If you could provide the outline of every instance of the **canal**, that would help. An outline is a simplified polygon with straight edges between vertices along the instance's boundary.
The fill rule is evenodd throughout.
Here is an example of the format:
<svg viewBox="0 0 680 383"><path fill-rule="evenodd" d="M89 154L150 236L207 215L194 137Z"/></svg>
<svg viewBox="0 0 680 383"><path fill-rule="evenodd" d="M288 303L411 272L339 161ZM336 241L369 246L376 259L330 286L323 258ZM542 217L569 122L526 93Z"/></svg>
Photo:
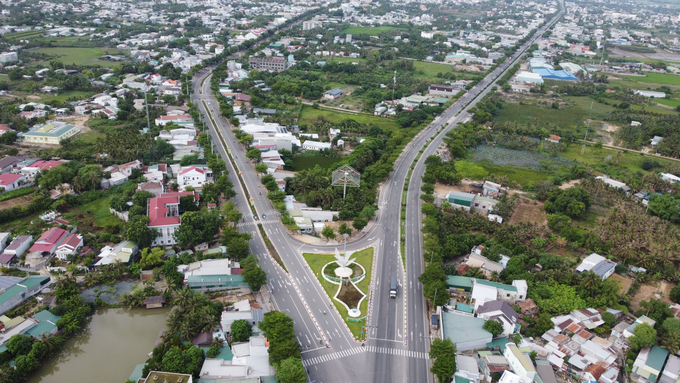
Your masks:
<svg viewBox="0 0 680 383"><path fill-rule="evenodd" d="M159 333L165 326L169 308L147 310L140 308L131 310L125 309L98 309L86 325L82 332L65 342L64 347L54 355L28 379L27 383L67 383L89 381L96 381L100 383L122 383L126 381L137 364L144 363L148 358L147 354L151 351Z"/></svg>

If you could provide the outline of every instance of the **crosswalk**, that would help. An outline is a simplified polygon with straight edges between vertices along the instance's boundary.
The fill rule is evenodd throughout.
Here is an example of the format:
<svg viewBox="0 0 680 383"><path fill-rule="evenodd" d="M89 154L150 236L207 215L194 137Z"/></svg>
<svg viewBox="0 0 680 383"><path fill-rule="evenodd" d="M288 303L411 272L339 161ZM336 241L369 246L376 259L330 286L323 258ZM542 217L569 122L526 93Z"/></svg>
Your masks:
<svg viewBox="0 0 680 383"><path fill-rule="evenodd" d="M237 224L236 227L243 227L254 226L260 223L264 224L268 224L280 222L279 220L275 219L268 219L266 220L262 220L246 222Z"/></svg>
<svg viewBox="0 0 680 383"><path fill-rule="evenodd" d="M303 364L305 367L334 360L353 355L370 352L421 359L429 359L429 355L427 353L394 348L374 346L367 346L363 347L358 347L340 351L325 355L318 356L310 359L303 360Z"/></svg>

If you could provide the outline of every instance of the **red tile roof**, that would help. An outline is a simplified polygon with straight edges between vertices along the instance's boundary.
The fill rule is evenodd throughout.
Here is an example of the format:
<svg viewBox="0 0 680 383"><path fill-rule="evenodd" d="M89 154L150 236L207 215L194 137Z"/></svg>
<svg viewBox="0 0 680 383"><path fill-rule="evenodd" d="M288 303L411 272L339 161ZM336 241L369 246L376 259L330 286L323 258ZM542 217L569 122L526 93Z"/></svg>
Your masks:
<svg viewBox="0 0 680 383"><path fill-rule="evenodd" d="M184 170L180 171L180 173L178 174L182 175L187 173L193 170L195 170L200 173L203 174L204 174L204 170L195 166L192 166Z"/></svg>
<svg viewBox="0 0 680 383"><path fill-rule="evenodd" d="M43 233L40 237L30 249L30 251L47 252L53 252L56 248L62 241L67 235L67 231L60 228L54 227Z"/></svg>
<svg viewBox="0 0 680 383"><path fill-rule="evenodd" d="M82 237L80 237L76 234L73 234L66 237L59 247L65 246L69 246L70 248L75 249L82 244Z"/></svg>
<svg viewBox="0 0 680 383"><path fill-rule="evenodd" d="M173 225L179 225L180 221L180 216L175 216L167 217L168 211L167 205L172 204L179 204L179 196L171 196L167 197L160 197L149 199L149 219L150 221L149 226L151 227Z"/></svg>
<svg viewBox="0 0 680 383"><path fill-rule="evenodd" d="M39 160L29 166L30 167L35 168L39 168L43 170L48 170L57 166L61 165L65 161L53 160L46 161L44 160Z"/></svg>
<svg viewBox="0 0 680 383"><path fill-rule="evenodd" d="M0 186L6 186L15 182L19 179L23 177L22 175L18 174L1 174L0 177Z"/></svg>
<svg viewBox="0 0 680 383"><path fill-rule="evenodd" d="M551 140L559 141L560 140L560 136L554 135L552 135L548 138Z"/></svg>

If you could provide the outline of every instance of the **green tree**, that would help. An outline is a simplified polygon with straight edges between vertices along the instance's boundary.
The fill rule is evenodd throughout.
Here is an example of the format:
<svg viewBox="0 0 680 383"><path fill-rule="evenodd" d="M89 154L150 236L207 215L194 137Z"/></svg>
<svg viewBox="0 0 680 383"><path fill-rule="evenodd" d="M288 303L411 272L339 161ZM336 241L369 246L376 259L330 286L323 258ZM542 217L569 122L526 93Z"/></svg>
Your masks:
<svg viewBox="0 0 680 383"><path fill-rule="evenodd" d="M489 332L495 337L502 333L503 333L503 326L497 321L493 319L489 319L491 320L486 320L482 328Z"/></svg>
<svg viewBox="0 0 680 383"><path fill-rule="evenodd" d="M194 246L201 243L212 241L219 231L223 224L223 222L218 211L200 212L191 211L186 212L182 215L180 225L174 233L176 239L179 246L183 247L190 246Z"/></svg>
<svg viewBox="0 0 680 383"><path fill-rule="evenodd" d="M638 311L638 315L645 315L654 320L658 323L663 323L666 318L673 316L673 312L669 307L667 303L655 299L651 299L648 301L643 301L640 303L640 307Z"/></svg>
<svg viewBox="0 0 680 383"><path fill-rule="evenodd" d="M616 322L616 317L611 313L607 311L604 311L601 315L605 325L609 326L610 328L614 326Z"/></svg>
<svg viewBox="0 0 680 383"><path fill-rule="evenodd" d="M249 242L245 239L239 236L240 237L235 237L231 239L227 242L227 253L238 260L246 258L250 252L249 246L250 248Z"/></svg>
<svg viewBox="0 0 680 383"><path fill-rule="evenodd" d="M680 348L680 319L673 317L665 320L662 325L661 345L669 350L674 355Z"/></svg>
<svg viewBox="0 0 680 383"><path fill-rule="evenodd" d="M432 366L429 371L434 374L441 383L449 381L456 371L456 362L455 357L456 351L456 347L450 339L445 339L435 338L432 343L429 355L434 361Z"/></svg>
<svg viewBox="0 0 680 383"><path fill-rule="evenodd" d="M138 245L139 248L149 247L154 239L160 234L155 230L148 227L149 222L149 218L143 215L136 215L129 218L128 224L128 228L126 232L126 239Z"/></svg>
<svg viewBox="0 0 680 383"><path fill-rule="evenodd" d="M251 336L252 326L249 321L244 319L240 319L233 322L231 326L231 330L232 340L235 342L244 342L248 340Z"/></svg>
<svg viewBox="0 0 680 383"><path fill-rule="evenodd" d="M141 254L140 266L141 266L143 270L148 270L160 265L163 264L162 258L165 254L165 251L161 247L156 247L152 249L148 248L144 248Z"/></svg>
<svg viewBox="0 0 680 383"><path fill-rule="evenodd" d="M133 198L133 204L137 206L140 206L146 210L147 206L148 200L156 197L153 193L143 190L141 191L136 192Z"/></svg>
<svg viewBox="0 0 680 383"><path fill-rule="evenodd" d="M243 216L241 212L236 208L236 204L232 201L228 201L222 206L221 210L222 216L225 221L234 223L235 225L241 220Z"/></svg>
<svg viewBox="0 0 680 383"><path fill-rule="evenodd" d="M348 223L343 222L340 226L338 230L338 232L342 235L351 235L352 231L352 229L346 224Z"/></svg>
<svg viewBox="0 0 680 383"><path fill-rule="evenodd" d="M680 285L679 285L672 288L669 295L670 300L674 302L675 303L680 303Z"/></svg>
<svg viewBox="0 0 680 383"><path fill-rule="evenodd" d="M249 261L247 262L242 262L243 269L243 273L242 273L244 280L248 284L252 291L257 292L267 283L267 275L265 271L257 264L257 258L251 255L243 261Z"/></svg>
<svg viewBox="0 0 680 383"><path fill-rule="evenodd" d="M278 383L305 383L307 380L307 376L301 359L292 357L281 361L279 365L276 370L276 375Z"/></svg>
<svg viewBox="0 0 680 383"><path fill-rule="evenodd" d="M255 166L255 170L259 173L266 173L268 169L268 166L264 164L259 164Z"/></svg>
<svg viewBox="0 0 680 383"><path fill-rule="evenodd" d="M163 355L162 361L163 371L167 372L178 373L185 373L187 369L187 363L186 359L181 351L177 348L172 347Z"/></svg>
<svg viewBox="0 0 680 383"><path fill-rule="evenodd" d="M15 364L17 371L21 374L26 374L38 368L40 365L39 361L32 355L21 355L15 358Z"/></svg>
<svg viewBox="0 0 680 383"><path fill-rule="evenodd" d="M326 226L322 229L321 234L328 240L335 239L336 235L332 227L328 226Z"/></svg>
<svg viewBox="0 0 680 383"><path fill-rule="evenodd" d="M7 349L12 355L16 356L23 355L27 355L31 350L32 346L34 342L34 338L30 336L17 334L12 336L7 343Z"/></svg>
<svg viewBox="0 0 680 383"><path fill-rule="evenodd" d="M276 366L282 361L291 357L300 358L300 349L295 337L293 325L293 320L284 313L277 311L272 311L265 314L264 318L259 327L270 342L269 355L269 363Z"/></svg>
<svg viewBox="0 0 680 383"><path fill-rule="evenodd" d="M259 162L261 159L261 152L258 148L252 147L246 153L246 157L254 161L255 161Z"/></svg>
<svg viewBox="0 0 680 383"><path fill-rule="evenodd" d="M647 323L642 323L635 327L634 332L634 336L630 337L631 348L636 351L644 347L651 346L656 344L657 335L657 331Z"/></svg>
<svg viewBox="0 0 680 383"><path fill-rule="evenodd" d="M355 217L353 220L352 226L358 231L362 230L368 223L368 222L365 218Z"/></svg>

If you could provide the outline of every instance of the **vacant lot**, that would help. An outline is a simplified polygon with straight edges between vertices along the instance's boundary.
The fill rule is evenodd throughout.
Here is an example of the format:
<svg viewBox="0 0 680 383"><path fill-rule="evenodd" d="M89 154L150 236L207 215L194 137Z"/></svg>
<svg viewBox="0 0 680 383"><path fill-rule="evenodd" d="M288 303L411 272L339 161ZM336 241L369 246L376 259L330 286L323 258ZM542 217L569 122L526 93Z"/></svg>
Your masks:
<svg viewBox="0 0 680 383"><path fill-rule="evenodd" d="M621 288L619 291L619 295L622 295L626 293L629 289L632 284L632 280L630 278L622 276L618 274L615 274L611 275L610 279L614 280L620 284Z"/></svg>
<svg viewBox="0 0 680 383"><path fill-rule="evenodd" d="M575 105L563 107L559 109L555 109L545 106L527 105L523 105L512 103L507 104L495 118L494 122L515 122L521 125L525 125L530 122L549 123L557 125L565 128L584 125L587 118L598 119L605 119L615 108L595 102L593 103L591 99L583 97L566 97L565 100L575 103Z"/></svg>
<svg viewBox="0 0 680 383"><path fill-rule="evenodd" d="M298 120L298 124L310 124L319 117L322 116L332 123L339 123L346 119L352 119L362 124L374 124L380 127L380 128L392 131L398 128L398 126L394 120L366 115L361 115L347 114L336 111L325 110L321 109L315 109L308 106L304 106L301 112Z"/></svg>
<svg viewBox="0 0 680 383"><path fill-rule="evenodd" d="M326 169L330 168L333 164L342 160L342 157L327 157L322 155L309 152L303 152L302 154L298 155L293 158L293 171L301 171L301 170L313 168L318 165L322 168Z"/></svg>
<svg viewBox="0 0 680 383"><path fill-rule="evenodd" d="M105 48L87 48L65 47L61 47L59 48L38 48L31 51L31 52L47 54L67 65L71 64L82 65L98 65L108 67L114 66L118 63L113 61L100 60L101 56L108 54L121 54L120 50ZM42 62L46 66L49 62Z"/></svg>
<svg viewBox="0 0 680 383"><path fill-rule="evenodd" d="M31 195L25 195L27 196L23 196L3 201L0 202L0 210L8 209L17 206L22 206L27 205L33 200L33 196Z"/></svg>
<svg viewBox="0 0 680 383"><path fill-rule="evenodd" d="M665 281L661 281L660 283L653 282L653 285L643 285L638 289L636 294L630 300L632 309L636 310L639 308L640 302L645 301L652 299L658 299L669 304L671 303L669 298L670 291L674 286ZM656 294L659 294L658 298Z"/></svg>
<svg viewBox="0 0 680 383"><path fill-rule="evenodd" d="M45 97L40 99L40 102L43 103L49 104L53 101L66 102L72 100L80 100L85 99L93 95L93 92L75 91L69 91L67 92L60 93L57 95L49 95Z"/></svg>
<svg viewBox="0 0 680 383"><path fill-rule="evenodd" d="M633 81L646 83L657 84L673 85L680 86L680 75L667 74L655 73L646 73L646 77L630 76L625 77Z"/></svg>
<svg viewBox="0 0 680 383"><path fill-rule="evenodd" d="M515 203L515 208L512 216L508 223L512 225L521 222L530 222L543 225L547 225L547 219L545 211L543 209L543 203L539 201L535 201L522 198L518 198Z"/></svg>

